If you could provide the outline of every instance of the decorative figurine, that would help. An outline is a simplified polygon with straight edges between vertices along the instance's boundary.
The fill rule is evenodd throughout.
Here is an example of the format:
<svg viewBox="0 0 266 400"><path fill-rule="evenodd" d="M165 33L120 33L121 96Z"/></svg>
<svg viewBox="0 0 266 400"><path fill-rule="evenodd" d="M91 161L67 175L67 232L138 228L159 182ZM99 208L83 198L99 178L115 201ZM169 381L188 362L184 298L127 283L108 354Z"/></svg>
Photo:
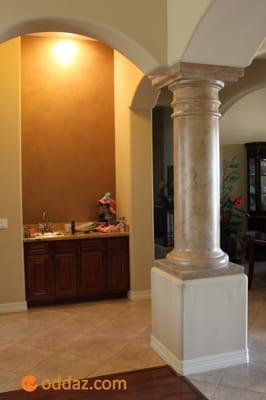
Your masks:
<svg viewBox="0 0 266 400"><path fill-rule="evenodd" d="M104 222L108 224L110 224L114 222L116 213L116 204L115 200L113 200L110 192L106 192L104 196L99 200L99 208L100 206L99 215L99 220L100 222Z"/></svg>

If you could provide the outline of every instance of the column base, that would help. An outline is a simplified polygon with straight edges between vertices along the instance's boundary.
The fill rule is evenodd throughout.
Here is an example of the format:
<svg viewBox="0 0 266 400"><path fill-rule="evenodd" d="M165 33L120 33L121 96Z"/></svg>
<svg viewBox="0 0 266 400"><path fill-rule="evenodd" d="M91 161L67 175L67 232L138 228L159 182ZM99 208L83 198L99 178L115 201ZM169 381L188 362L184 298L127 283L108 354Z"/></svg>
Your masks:
<svg viewBox="0 0 266 400"><path fill-rule="evenodd" d="M173 250L167 254L167 260L171 263L183 268L193 268L197 270L201 269L212 268L223 268L227 266L229 262L229 258L227 254L221 249L213 252L208 252L207 254L203 254L198 252L185 251L177 251Z"/></svg>
<svg viewBox="0 0 266 400"><path fill-rule="evenodd" d="M152 329L151 346L162 358L178 372L185 375L212 370L240 364L248 363L247 332L247 278L242 272L229 275L207 277L182 280L175 275L153 266L152 271Z"/></svg>
<svg viewBox="0 0 266 400"><path fill-rule="evenodd" d="M193 265L189 265L185 266L182 264L172 263L171 259L165 258L167 259L160 259L155 261L155 266L160 269L182 280L187 280L205 278L220 276L239 274L244 272L244 267L234 263L229 262L223 266L210 267L208 264L205 268L197 268Z"/></svg>

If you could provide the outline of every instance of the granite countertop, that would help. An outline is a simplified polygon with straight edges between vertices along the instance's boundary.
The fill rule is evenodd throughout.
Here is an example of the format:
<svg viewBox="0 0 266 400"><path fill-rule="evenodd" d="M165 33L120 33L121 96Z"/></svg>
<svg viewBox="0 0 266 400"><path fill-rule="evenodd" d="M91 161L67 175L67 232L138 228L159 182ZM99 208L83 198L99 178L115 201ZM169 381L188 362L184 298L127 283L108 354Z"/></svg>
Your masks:
<svg viewBox="0 0 266 400"><path fill-rule="evenodd" d="M103 238L122 237L126 237L130 236L128 231L125 232L110 232L106 233L98 232L93 232L87 233L77 232L73 234L69 233L63 232L62 231L63 235L58 236L35 238L37 237L29 238L25 238L22 240L26 243L29 242L52 241L69 240L88 239Z"/></svg>

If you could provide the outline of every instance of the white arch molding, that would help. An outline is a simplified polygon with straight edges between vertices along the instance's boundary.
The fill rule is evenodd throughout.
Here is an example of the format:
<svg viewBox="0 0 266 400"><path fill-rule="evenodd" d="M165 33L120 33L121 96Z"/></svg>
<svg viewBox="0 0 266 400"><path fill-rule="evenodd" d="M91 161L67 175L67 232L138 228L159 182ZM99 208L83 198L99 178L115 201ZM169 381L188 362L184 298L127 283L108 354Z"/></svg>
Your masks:
<svg viewBox="0 0 266 400"><path fill-rule="evenodd" d="M90 20L81 19L51 18L46 18L42 19L38 18L15 23L9 26L4 29L0 30L0 42L4 42L10 39L26 34L45 32L64 32L82 35L100 40L121 53L137 66L145 73L157 69L159 66L158 60L142 46L134 40L120 31L104 24Z"/></svg>

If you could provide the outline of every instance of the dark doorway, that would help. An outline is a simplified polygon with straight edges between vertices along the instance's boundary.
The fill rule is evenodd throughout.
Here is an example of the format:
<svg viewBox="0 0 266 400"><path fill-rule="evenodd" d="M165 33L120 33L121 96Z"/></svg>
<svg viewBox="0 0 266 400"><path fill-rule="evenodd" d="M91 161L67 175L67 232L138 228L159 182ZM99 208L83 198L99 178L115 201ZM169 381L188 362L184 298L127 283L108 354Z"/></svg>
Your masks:
<svg viewBox="0 0 266 400"><path fill-rule="evenodd" d="M158 106L153 109L153 177L154 199L154 230L155 252L155 258L163 258L172 249L173 245L174 219L173 200L174 193L173 192L173 127L171 115L172 111L171 107L162 106Z"/></svg>

